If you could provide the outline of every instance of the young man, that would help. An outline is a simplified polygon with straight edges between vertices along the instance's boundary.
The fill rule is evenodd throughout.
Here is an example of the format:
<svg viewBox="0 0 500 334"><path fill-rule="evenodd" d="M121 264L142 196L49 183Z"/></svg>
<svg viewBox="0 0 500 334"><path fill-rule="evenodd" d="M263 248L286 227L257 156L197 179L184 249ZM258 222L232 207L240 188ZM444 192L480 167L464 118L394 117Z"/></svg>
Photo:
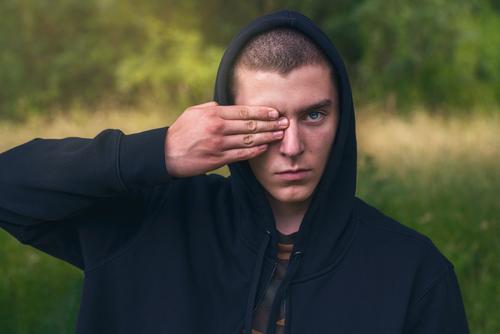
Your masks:
<svg viewBox="0 0 500 334"><path fill-rule="evenodd" d="M114 129L105 130L94 138L36 139L0 154L0 225L18 239L83 269L85 276L77 333L468 333L467 320L452 263L424 236L392 219L355 196L356 174L356 147L354 110L348 78L343 63L331 42L312 21L295 11L280 11L258 18L249 24L231 42L222 59L217 76L214 101L190 107L170 126L129 135ZM231 177L204 173L226 164L230 167ZM286 121L281 126L276 112Z"/></svg>

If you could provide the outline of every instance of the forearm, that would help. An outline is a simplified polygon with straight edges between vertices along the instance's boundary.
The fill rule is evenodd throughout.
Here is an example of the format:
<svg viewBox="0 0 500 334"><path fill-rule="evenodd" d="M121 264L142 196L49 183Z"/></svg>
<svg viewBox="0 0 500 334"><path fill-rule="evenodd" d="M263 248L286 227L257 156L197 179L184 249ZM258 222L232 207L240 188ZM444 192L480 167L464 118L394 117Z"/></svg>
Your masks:
<svg viewBox="0 0 500 334"><path fill-rule="evenodd" d="M129 190L139 189L166 182L170 179L164 163L164 140L167 128L160 128L125 136L120 130L110 129L104 130L92 139L86 138L70 137L62 139L35 139L0 154L0 209L42 220L59 220L90 205L99 198L114 196Z"/></svg>

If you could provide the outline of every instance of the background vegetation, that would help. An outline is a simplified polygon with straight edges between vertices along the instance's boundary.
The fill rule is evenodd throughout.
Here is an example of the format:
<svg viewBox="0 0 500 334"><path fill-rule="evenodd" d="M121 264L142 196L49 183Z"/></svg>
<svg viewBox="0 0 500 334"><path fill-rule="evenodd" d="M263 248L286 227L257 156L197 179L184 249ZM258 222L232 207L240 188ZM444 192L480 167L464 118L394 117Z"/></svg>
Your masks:
<svg viewBox="0 0 500 334"><path fill-rule="evenodd" d="M2 0L0 4L0 46L0 117L19 119L30 113L45 113L50 109L58 108L65 110L74 105L94 106L99 103L110 102L127 105L153 100L183 105L193 101L210 99L217 66L224 48L239 29L257 15L284 7L302 11L320 25L336 44L346 60L354 87L364 93L357 96L359 103L383 103L402 111L417 104L433 110L449 110L466 112L480 106L484 113L500 101L500 4L494 0L429 0L413 1L385 0L335 1L263 0L248 2L201 1L197 0L173 1L90 0L86 1L68 0L41 1L37 0Z"/></svg>
<svg viewBox="0 0 500 334"><path fill-rule="evenodd" d="M242 26L258 15L285 7L301 11L320 25L336 44L346 62L351 78L357 110L357 128L359 151L358 195L397 220L429 236L443 253L453 262L459 280L472 333L500 333L500 318L496 316L500 303L500 267L496 259L500 253L499 140L500 126L500 4L493 0L446 0L396 1L392 0L282 1L261 0L252 2L188 1L72 0L2 0L0 7L0 152L35 137L58 138L74 135L92 137L105 128L118 128L130 133L172 123L187 106L211 100L217 67L227 43ZM74 333L83 276L79 271L69 265L18 243L1 229L0 234L0 333ZM227 168L221 168L218 173L227 174Z"/></svg>

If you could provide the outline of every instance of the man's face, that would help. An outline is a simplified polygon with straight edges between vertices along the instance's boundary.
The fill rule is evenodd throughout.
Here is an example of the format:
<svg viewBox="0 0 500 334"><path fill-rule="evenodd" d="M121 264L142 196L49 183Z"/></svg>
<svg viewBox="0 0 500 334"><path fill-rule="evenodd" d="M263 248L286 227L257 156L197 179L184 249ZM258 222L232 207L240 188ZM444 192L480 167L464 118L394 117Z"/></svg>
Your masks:
<svg viewBox="0 0 500 334"><path fill-rule="evenodd" d="M281 116L286 116L289 120L289 126L284 132L284 136L281 140L270 143L267 150L258 156L248 160L251 168L257 179L273 199L282 202L303 202L309 200L323 173L336 132L338 121L338 102L336 90L332 83L329 68L325 65L306 65L295 69L285 77L275 72L254 71L241 68L237 69L235 104L242 105L257 105L270 106L278 110ZM305 168L305 172L297 174L277 174L284 171Z"/></svg>

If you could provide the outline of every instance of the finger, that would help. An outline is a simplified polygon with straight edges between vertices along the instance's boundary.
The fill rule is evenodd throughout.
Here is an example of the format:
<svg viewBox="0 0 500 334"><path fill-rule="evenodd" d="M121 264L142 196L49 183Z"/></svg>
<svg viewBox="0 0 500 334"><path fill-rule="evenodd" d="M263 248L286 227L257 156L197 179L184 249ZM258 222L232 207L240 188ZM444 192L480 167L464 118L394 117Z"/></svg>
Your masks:
<svg viewBox="0 0 500 334"><path fill-rule="evenodd" d="M227 120L224 122L223 133L225 135L254 133L274 131L277 130L283 130L287 128L289 124L287 117L282 117L278 120L267 121L249 120Z"/></svg>
<svg viewBox="0 0 500 334"><path fill-rule="evenodd" d="M267 150L268 146L266 143L262 145L256 146L248 148L233 149L224 152L224 158L227 164L238 161L251 159L259 155Z"/></svg>
<svg viewBox="0 0 500 334"><path fill-rule="evenodd" d="M219 104L215 101L211 101L209 102L208 102L201 104L196 105L196 107L200 107L213 106L211 105L215 106Z"/></svg>
<svg viewBox="0 0 500 334"><path fill-rule="evenodd" d="M229 120L248 120L252 119L259 120L276 120L279 116L279 112L275 109L270 107L264 106L258 106L236 105L231 105L229 106L220 106L218 109L218 113L219 117Z"/></svg>
<svg viewBox="0 0 500 334"><path fill-rule="evenodd" d="M224 141L220 148L222 151L226 150L242 148L246 148L259 145L266 144L282 139L284 132L283 130L278 130L278 131L258 133L256 134L244 134L224 136Z"/></svg>

